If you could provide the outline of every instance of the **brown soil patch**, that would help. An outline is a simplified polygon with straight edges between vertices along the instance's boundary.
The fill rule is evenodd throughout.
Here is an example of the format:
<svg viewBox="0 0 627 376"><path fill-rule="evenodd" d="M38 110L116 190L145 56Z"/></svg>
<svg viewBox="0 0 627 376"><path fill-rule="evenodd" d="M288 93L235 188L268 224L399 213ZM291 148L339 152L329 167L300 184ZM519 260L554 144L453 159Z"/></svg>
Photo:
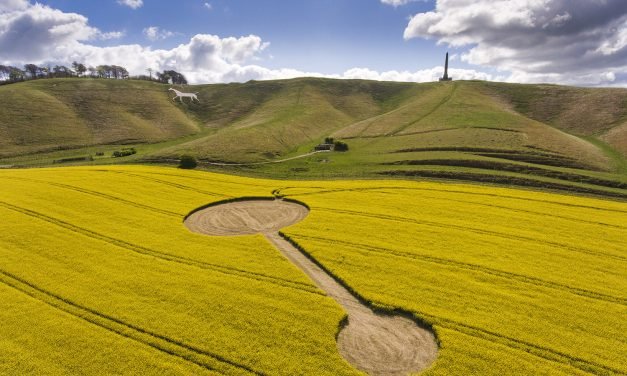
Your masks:
<svg viewBox="0 0 627 376"><path fill-rule="evenodd" d="M323 290L340 304L348 312L348 324L342 328L337 338L339 351L344 358L357 368L371 375L403 375L423 370L431 365L437 356L438 346L433 332L420 326L414 321L401 316L379 314L372 311L312 260L298 250L289 242L279 235L278 229L299 222L307 216L308 210L299 204L278 200L271 201L251 200L228 203L214 206L196 212L186 218L185 224L191 231L211 235L232 235L262 233L290 261L305 273Z"/></svg>
<svg viewBox="0 0 627 376"><path fill-rule="evenodd" d="M301 221L307 216L308 210L303 206L298 204L280 200L250 200L227 203L209 207L195 212L186 218L184 223L191 231L208 235L216 235L221 236L276 232L282 228Z"/></svg>

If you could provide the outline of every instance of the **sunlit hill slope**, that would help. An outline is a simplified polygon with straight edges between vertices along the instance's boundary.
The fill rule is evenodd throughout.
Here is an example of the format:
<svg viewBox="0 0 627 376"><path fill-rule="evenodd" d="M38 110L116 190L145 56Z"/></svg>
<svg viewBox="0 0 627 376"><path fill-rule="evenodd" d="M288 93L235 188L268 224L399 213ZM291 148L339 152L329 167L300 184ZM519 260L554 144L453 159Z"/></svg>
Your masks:
<svg viewBox="0 0 627 376"><path fill-rule="evenodd" d="M81 79L40 80L0 87L4 103L0 108L0 163L14 165L46 165L61 157L90 154L102 149L105 155L90 163L118 163L124 161L158 161L170 164L182 154L191 154L206 163L254 163L279 160L307 153L325 137L331 136L349 143L350 152L318 155L282 163L238 166L236 172L277 177L403 176L475 180L537 186L581 186L574 190L587 191L580 185L593 185L595 190L624 192L627 167L627 89L581 88L550 85L528 85L470 81L419 84L352 80L303 79L192 86L178 89L197 93L201 103L171 101L166 85L147 82ZM109 151L121 144L134 145L139 153L131 158L111 160Z"/></svg>

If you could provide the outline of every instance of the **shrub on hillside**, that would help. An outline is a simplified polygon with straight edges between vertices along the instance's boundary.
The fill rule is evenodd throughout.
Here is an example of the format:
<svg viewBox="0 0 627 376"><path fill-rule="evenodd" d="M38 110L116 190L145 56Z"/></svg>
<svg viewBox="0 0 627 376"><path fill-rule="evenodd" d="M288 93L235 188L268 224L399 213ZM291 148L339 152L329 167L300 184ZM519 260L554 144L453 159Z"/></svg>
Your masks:
<svg viewBox="0 0 627 376"><path fill-rule="evenodd" d="M62 163L74 162L87 161L93 161L93 157L91 155L87 156L71 157L53 160L53 164Z"/></svg>
<svg viewBox="0 0 627 376"><path fill-rule="evenodd" d="M117 150L112 153L113 158L129 156L137 153L135 149L133 148L126 148L119 151Z"/></svg>
<svg viewBox="0 0 627 376"><path fill-rule="evenodd" d="M190 155L182 155L180 158L179 168L186 169L193 169L197 166L197 162L195 157Z"/></svg>
<svg viewBox="0 0 627 376"><path fill-rule="evenodd" d="M334 149L335 151L344 152L349 150L349 148L347 144L341 141L335 141L334 144Z"/></svg>

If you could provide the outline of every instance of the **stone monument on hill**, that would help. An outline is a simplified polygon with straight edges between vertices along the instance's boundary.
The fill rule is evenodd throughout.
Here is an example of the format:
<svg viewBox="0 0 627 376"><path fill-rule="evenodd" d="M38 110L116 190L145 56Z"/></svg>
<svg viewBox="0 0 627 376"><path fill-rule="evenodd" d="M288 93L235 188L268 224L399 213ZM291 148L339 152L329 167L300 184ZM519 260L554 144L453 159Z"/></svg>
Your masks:
<svg viewBox="0 0 627 376"><path fill-rule="evenodd" d="M445 64L444 75L438 80L441 81L452 81L452 78L448 76L448 52L446 53Z"/></svg>

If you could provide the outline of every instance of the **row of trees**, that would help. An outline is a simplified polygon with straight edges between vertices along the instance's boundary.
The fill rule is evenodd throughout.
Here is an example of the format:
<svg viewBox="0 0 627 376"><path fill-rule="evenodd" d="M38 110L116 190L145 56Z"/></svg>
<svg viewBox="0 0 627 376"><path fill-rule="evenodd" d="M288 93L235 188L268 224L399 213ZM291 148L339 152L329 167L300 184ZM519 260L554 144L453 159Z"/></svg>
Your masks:
<svg viewBox="0 0 627 376"><path fill-rule="evenodd" d="M182 74L173 70L165 70L162 72L156 72L152 69L148 67L147 71L149 74L149 76L143 75L137 76L132 78L147 80L155 81L163 83L180 84L187 84L188 82L185 76ZM155 74L153 78L153 73Z"/></svg>
<svg viewBox="0 0 627 376"><path fill-rule="evenodd" d="M100 65L95 67L74 61L70 68L62 65L44 67L33 64L25 64L22 69L17 67L4 65L0 65L0 82L5 83L10 83L28 80L50 78L84 77L114 79L139 79L155 81L164 83L181 84L188 84L184 75L173 70L165 70L162 72L155 72L151 69L147 69L148 75L130 76L128 70L122 66L112 65Z"/></svg>

